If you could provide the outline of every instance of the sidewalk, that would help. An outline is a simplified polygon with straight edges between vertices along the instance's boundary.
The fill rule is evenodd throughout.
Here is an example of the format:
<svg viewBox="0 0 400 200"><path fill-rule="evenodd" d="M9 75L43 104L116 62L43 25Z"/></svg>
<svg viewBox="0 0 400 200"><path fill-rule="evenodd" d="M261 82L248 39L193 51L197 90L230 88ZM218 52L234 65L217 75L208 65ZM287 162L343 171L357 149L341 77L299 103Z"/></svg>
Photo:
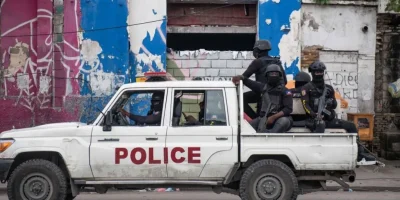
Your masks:
<svg viewBox="0 0 400 200"><path fill-rule="evenodd" d="M356 181L353 183L349 183L351 189L356 190L384 190L386 189L390 191L395 190L400 193L400 161L387 161L380 158L379 160L387 165L383 168L379 168L377 171L373 171L378 167L374 166L362 166L356 169ZM327 182L327 186L339 186L337 183L331 181Z"/></svg>
<svg viewBox="0 0 400 200"><path fill-rule="evenodd" d="M356 181L353 183L349 183L350 187L354 191L387 191L400 192L400 161L388 161L381 159L379 160L387 165L383 168L379 168L378 171L374 171L376 168L376 166L363 166L356 169ZM330 181L327 184L329 190L335 191L340 189L338 184L334 182ZM0 184L0 192L6 192L6 184ZM190 191L190 189L186 189L182 188L181 191ZM200 190L198 189L192 189L195 190Z"/></svg>

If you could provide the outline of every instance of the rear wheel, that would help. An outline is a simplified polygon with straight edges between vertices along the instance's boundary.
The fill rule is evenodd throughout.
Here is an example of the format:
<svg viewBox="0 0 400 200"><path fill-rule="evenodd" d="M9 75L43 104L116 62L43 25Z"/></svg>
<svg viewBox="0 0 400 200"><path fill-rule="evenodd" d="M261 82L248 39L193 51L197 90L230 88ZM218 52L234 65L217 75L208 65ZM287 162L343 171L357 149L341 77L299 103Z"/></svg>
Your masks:
<svg viewBox="0 0 400 200"><path fill-rule="evenodd" d="M16 168L11 175L7 187L7 192L9 200L65 200L67 193L67 182L64 174L60 168L52 162L45 160L38 159L36 160L29 160L23 163Z"/></svg>
<svg viewBox="0 0 400 200"><path fill-rule="evenodd" d="M298 191L298 182L292 170L288 166L281 162L276 160L261 160L251 165L245 172L242 177L240 184L239 194L242 200L293 200L297 199Z"/></svg>

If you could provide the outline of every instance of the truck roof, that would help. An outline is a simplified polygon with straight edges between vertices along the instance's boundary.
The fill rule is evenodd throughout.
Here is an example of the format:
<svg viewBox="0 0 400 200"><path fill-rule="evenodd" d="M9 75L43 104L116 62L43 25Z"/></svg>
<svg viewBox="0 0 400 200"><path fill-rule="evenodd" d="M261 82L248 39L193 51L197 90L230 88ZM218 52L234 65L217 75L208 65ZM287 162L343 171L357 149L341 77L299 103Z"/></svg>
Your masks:
<svg viewBox="0 0 400 200"><path fill-rule="evenodd" d="M220 87L227 88L232 88L236 87L233 82L229 81L162 81L158 82L140 82L130 83L122 85L120 89L135 88L144 88L165 87L171 87L190 88L203 88L201 87L208 88L222 88Z"/></svg>

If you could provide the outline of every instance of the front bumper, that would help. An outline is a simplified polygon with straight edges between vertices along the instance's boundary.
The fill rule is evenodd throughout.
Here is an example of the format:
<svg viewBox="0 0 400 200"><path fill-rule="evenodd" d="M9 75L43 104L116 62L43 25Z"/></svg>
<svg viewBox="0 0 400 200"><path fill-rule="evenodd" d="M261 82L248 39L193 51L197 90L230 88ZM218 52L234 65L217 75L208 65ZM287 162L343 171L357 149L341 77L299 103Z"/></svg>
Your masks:
<svg viewBox="0 0 400 200"><path fill-rule="evenodd" d="M2 181L7 179L7 176L10 169L12 165L12 163L15 161L12 159L0 159L0 180L2 180Z"/></svg>

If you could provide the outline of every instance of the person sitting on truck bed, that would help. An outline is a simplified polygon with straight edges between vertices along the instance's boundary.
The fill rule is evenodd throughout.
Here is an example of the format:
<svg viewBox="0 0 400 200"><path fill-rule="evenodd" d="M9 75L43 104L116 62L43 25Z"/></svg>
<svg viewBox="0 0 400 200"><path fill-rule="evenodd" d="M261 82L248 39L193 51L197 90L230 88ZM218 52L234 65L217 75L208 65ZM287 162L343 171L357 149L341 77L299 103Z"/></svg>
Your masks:
<svg viewBox="0 0 400 200"><path fill-rule="evenodd" d="M292 124L292 120L290 116L293 108L292 94L285 86L281 80L282 80L284 74L281 69L279 65L272 64L267 67L266 73L267 79L267 83L263 84L259 82L253 81L246 77L242 76L237 76L232 79L235 84L239 80L243 80L243 83L253 91L257 93L262 94L262 100L260 115L258 118L252 120L250 123L254 129L258 132L283 133L291 129Z"/></svg>
<svg viewBox="0 0 400 200"><path fill-rule="evenodd" d="M153 125L160 125L162 117L162 110L163 106L164 94L163 92L154 92L152 96L151 103L151 107L152 113L148 113L148 115L146 116L141 116L132 114L126 111L122 108L120 110L123 115L123 116L127 116L138 124Z"/></svg>
<svg viewBox="0 0 400 200"><path fill-rule="evenodd" d="M324 83L324 74L326 67L324 63L319 61L314 61L309 67L309 71L312 75L312 81L303 86L301 90L303 107L308 117L306 124L307 128L316 133L324 133L326 128L341 128L345 129L349 133L359 133L354 123L347 121L341 120L336 118L335 110L334 110L337 106L337 102L334 95L335 92L332 86ZM375 158L365 153L365 149L358 143L358 156L357 160L360 161L363 157L367 161L375 161ZM317 101L323 100L320 98L325 98L326 103L324 107L329 112L322 112L322 121L317 119L318 107ZM322 97L325 86L327 89L326 97Z"/></svg>
<svg viewBox="0 0 400 200"><path fill-rule="evenodd" d="M303 86L311 81L311 77L308 73L304 72L299 72L294 78L295 84L295 88L290 89L290 90L292 93L293 98L301 98L301 90L302 86ZM308 117L306 115L302 114L291 114L291 116L293 120L293 126L296 127L304 127L305 122Z"/></svg>
<svg viewBox="0 0 400 200"><path fill-rule="evenodd" d="M271 43L267 40L257 40L253 48L253 55L256 59L252 61L250 65L242 75L246 78L248 78L255 74L255 78L257 82L262 82L260 83L266 84L267 80L265 73L267 66L271 64L278 64L283 74L281 82L286 85L287 83L286 75L282 66L281 61L277 58L272 57L267 54L271 49ZM261 106L261 102L259 102L261 94L254 91L249 91L243 94L244 111L250 118L254 119L258 117L260 113ZM249 103L257 103L257 112L254 112L252 108L250 107Z"/></svg>

